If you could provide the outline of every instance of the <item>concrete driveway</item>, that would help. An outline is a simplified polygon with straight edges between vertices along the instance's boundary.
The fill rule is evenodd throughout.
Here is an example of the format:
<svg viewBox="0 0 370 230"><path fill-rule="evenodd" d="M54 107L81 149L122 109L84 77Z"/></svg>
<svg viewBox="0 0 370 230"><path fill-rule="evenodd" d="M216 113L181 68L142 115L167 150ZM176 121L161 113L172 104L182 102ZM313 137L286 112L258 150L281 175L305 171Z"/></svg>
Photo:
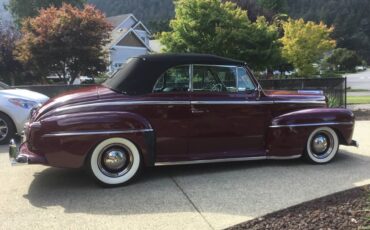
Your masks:
<svg viewBox="0 0 370 230"><path fill-rule="evenodd" d="M360 143L360 148L342 147L338 156L331 164L320 166L306 164L300 160L286 161L268 161L157 168L146 171L138 182L128 186L112 189L103 189L95 185L89 177L80 171L51 168L40 166L9 167L6 147L0 147L0 229L56 228L61 229L94 229L106 227L113 229L222 229L286 207L336 192L370 183L370 122L357 122L355 137Z"/></svg>

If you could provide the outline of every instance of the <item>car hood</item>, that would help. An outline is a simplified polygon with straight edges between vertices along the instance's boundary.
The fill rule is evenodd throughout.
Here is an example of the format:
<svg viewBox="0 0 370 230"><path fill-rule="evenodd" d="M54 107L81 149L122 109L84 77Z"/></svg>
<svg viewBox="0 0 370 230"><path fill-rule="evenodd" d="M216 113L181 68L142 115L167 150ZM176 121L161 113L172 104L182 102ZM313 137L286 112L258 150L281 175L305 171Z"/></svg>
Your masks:
<svg viewBox="0 0 370 230"><path fill-rule="evenodd" d="M43 104L44 103L49 99L47 96L33 91L22 89L7 89L5 90L0 90L0 94L6 97L13 98L18 98L33 101Z"/></svg>
<svg viewBox="0 0 370 230"><path fill-rule="evenodd" d="M78 104L82 104L85 102L96 100L99 98L98 90L99 86L90 86L92 87L87 87L75 90L73 90L69 91L51 99L38 110L37 117L39 117L48 112L57 108L60 108L67 105Z"/></svg>
<svg viewBox="0 0 370 230"><path fill-rule="evenodd" d="M297 90L293 91L283 90L265 90L264 92L266 96L270 97L272 100L277 101L282 101L280 100L287 101L285 100L290 101L288 100L294 101L298 100L299 101L325 101L326 97L324 96L323 91L317 90Z"/></svg>

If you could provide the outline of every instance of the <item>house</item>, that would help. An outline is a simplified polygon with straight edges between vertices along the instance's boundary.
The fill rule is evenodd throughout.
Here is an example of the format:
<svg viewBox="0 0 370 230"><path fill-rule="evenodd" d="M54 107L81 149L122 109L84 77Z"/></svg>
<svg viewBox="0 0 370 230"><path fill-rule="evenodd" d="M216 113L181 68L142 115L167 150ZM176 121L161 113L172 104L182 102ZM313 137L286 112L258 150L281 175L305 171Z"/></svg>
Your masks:
<svg viewBox="0 0 370 230"><path fill-rule="evenodd" d="M126 62L129 58L152 52L149 42L150 42L151 34L144 24L140 21L132 14L125 14L106 18L112 24L113 28L111 35L111 41L108 45L110 66L109 67L109 72L115 72L122 64Z"/></svg>

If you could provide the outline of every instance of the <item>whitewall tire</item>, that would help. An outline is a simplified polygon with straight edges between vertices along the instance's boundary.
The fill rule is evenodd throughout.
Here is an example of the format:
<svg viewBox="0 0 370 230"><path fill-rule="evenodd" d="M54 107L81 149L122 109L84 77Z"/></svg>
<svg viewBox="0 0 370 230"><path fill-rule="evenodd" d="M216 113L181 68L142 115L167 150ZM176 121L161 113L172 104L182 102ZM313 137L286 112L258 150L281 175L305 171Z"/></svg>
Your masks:
<svg viewBox="0 0 370 230"><path fill-rule="evenodd" d="M122 138L110 138L98 144L91 154L88 162L91 173L97 181L106 186L114 186L126 184L133 180L139 172L141 168L141 157L139 151L135 145L130 141L126 139Z"/></svg>
<svg viewBox="0 0 370 230"><path fill-rule="evenodd" d="M324 164L330 162L336 155L339 149L339 139L337 134L332 128L326 127L321 127L314 130L310 135L307 141L306 145L305 158L309 161L313 163L320 164Z"/></svg>

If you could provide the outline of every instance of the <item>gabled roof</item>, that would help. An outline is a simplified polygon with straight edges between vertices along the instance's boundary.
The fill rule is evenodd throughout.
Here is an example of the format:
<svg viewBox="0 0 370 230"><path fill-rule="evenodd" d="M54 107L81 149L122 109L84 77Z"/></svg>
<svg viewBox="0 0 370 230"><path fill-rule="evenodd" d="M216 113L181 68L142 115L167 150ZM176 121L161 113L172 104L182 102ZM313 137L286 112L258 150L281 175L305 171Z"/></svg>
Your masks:
<svg viewBox="0 0 370 230"><path fill-rule="evenodd" d="M114 29L118 27L122 22L126 21L129 17L133 17L136 21L136 18L131 14L121 14L123 15L118 15L110 17L107 18L108 22L110 22L113 26Z"/></svg>
<svg viewBox="0 0 370 230"><path fill-rule="evenodd" d="M110 48L116 45L125 37L130 34L131 34L137 37L137 38L143 45L144 46L150 51L152 51L150 47L145 43L135 31L133 28L128 29L130 30L117 30L117 29L112 32L112 39L110 43L108 44L108 48Z"/></svg>
<svg viewBox="0 0 370 230"><path fill-rule="evenodd" d="M151 33L144 24L140 21L138 22L137 23L137 24L132 27L137 30L142 30L146 31L150 36L151 34Z"/></svg>

